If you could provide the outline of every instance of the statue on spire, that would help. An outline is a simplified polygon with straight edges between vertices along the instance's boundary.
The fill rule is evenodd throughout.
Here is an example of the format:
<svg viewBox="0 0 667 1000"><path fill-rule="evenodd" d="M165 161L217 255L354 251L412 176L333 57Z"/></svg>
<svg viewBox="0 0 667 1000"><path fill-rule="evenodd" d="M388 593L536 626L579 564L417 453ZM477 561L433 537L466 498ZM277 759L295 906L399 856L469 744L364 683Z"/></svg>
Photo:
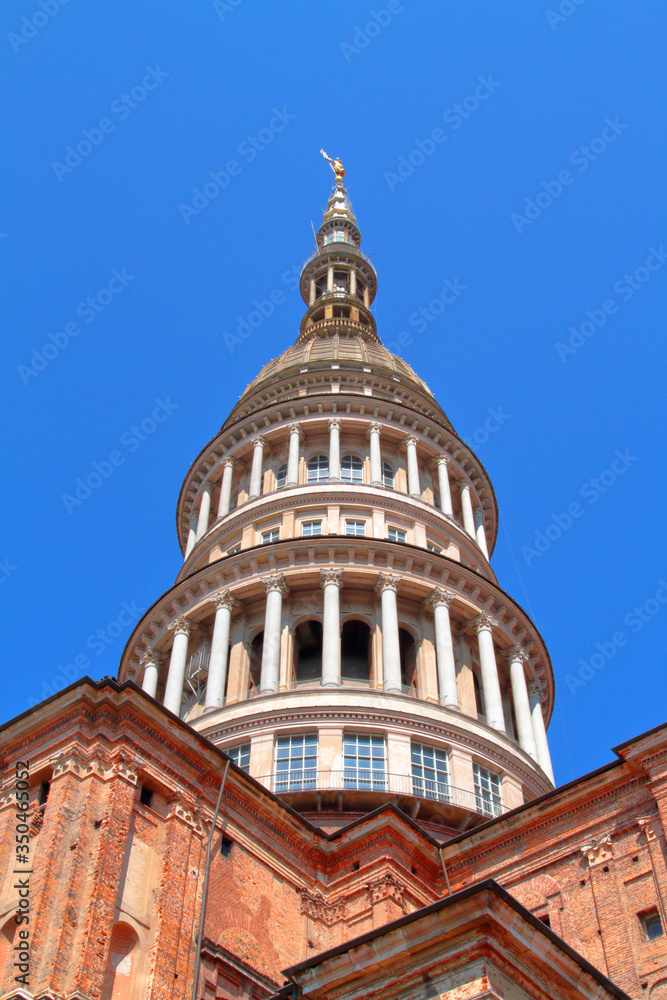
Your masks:
<svg viewBox="0 0 667 1000"><path fill-rule="evenodd" d="M323 156L329 163L335 175L336 181L342 181L345 175L345 170L341 161L339 158L330 158L322 148L320 151Z"/></svg>

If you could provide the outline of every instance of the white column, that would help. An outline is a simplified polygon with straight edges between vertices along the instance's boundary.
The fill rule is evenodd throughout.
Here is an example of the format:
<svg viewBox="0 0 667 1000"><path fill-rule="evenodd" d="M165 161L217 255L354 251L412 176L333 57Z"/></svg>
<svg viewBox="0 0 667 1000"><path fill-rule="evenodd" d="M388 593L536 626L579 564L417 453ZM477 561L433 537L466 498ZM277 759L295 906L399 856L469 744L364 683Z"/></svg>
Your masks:
<svg viewBox="0 0 667 1000"><path fill-rule="evenodd" d="M382 484L382 465L380 439L381 425L376 422L370 423L370 459L371 485L377 486Z"/></svg>
<svg viewBox="0 0 667 1000"><path fill-rule="evenodd" d="M533 731L537 752L537 759L540 766L554 785L555 783L541 702L544 693L542 683L538 681L528 686L529 703L531 710Z"/></svg>
<svg viewBox="0 0 667 1000"><path fill-rule="evenodd" d="M199 541L206 533L209 525L211 497L213 487L211 483L205 483L202 488L196 532L195 542Z"/></svg>
<svg viewBox="0 0 667 1000"><path fill-rule="evenodd" d="M266 602L264 634L260 681L260 694L277 692L279 683L282 617L282 599L288 592L283 575L276 573L263 580L267 596Z"/></svg>
<svg viewBox="0 0 667 1000"><path fill-rule="evenodd" d="M408 491L411 496L420 497L421 493L419 477L419 472L417 456L417 439L413 436L406 438L407 458L408 486Z"/></svg>
<svg viewBox="0 0 667 1000"><path fill-rule="evenodd" d="M154 699L156 694L161 663L161 658L154 650L148 649L142 656L140 661L144 671L142 686L142 690Z"/></svg>
<svg viewBox="0 0 667 1000"><path fill-rule="evenodd" d="M489 556L486 538L484 515L484 511L479 508L475 510L474 516L475 532L477 543L482 552L487 560L489 560Z"/></svg>
<svg viewBox="0 0 667 1000"><path fill-rule="evenodd" d="M524 664L527 660L527 655L520 645L514 645L511 650L508 657L513 703L519 744L533 759L537 760L537 752L533 729L529 699L524 668Z"/></svg>
<svg viewBox="0 0 667 1000"><path fill-rule="evenodd" d="M456 669L449 611L454 596L437 587L426 603L433 609L435 629L436 657L440 703L448 708L459 710L459 705L456 678Z"/></svg>
<svg viewBox="0 0 667 1000"><path fill-rule="evenodd" d="M334 270L333 266L329 266L327 270L327 292L332 292L334 287Z"/></svg>
<svg viewBox="0 0 667 1000"><path fill-rule="evenodd" d="M196 533L198 518L197 514L193 514L190 519L188 535L184 559L187 559L195 546L196 538Z"/></svg>
<svg viewBox="0 0 667 1000"><path fill-rule="evenodd" d="M288 463L286 482L286 486L294 486L298 484L300 448L301 425L298 423L294 423L289 426L289 440Z"/></svg>
<svg viewBox="0 0 667 1000"><path fill-rule="evenodd" d="M470 486L467 482L462 480L460 486L462 512L463 526L466 532L474 539L476 538Z"/></svg>
<svg viewBox="0 0 667 1000"><path fill-rule="evenodd" d="M229 513L231 506L232 483L233 477L234 459L230 458L225 458L223 465L223 471L219 503L217 515L218 519L222 518Z"/></svg>
<svg viewBox="0 0 667 1000"><path fill-rule="evenodd" d="M178 716L180 712L184 683L187 658L189 635L193 628L193 623L183 616L179 616L167 627L173 632L174 636L163 703L165 708Z"/></svg>
<svg viewBox="0 0 667 1000"><path fill-rule="evenodd" d="M446 456L440 456L437 460L439 488L441 508L442 512L451 516L453 515L453 511L450 486L448 468L448 460Z"/></svg>
<svg viewBox="0 0 667 1000"><path fill-rule="evenodd" d="M214 597L213 603L216 608L205 699L204 710L222 707L224 703L228 661L228 651L231 622L233 609L238 606L234 597L226 590Z"/></svg>
<svg viewBox="0 0 667 1000"><path fill-rule="evenodd" d="M250 477L249 494L249 500L256 499L261 495L262 489L262 475L263 455L265 444L265 439L261 437L256 437L252 443L254 447Z"/></svg>
<svg viewBox="0 0 667 1000"><path fill-rule="evenodd" d="M322 661L322 674L321 683L323 687L338 687L341 683L341 644L340 621L340 590L342 582L342 569L321 569L320 574L320 579L324 592Z"/></svg>
<svg viewBox="0 0 667 1000"><path fill-rule="evenodd" d="M483 612L471 622L477 633L480 666L487 724L494 729L505 732L505 725L498 673L492 633L493 628L498 626L498 622L487 613Z"/></svg>
<svg viewBox="0 0 667 1000"><path fill-rule="evenodd" d="M400 581L400 576L388 573L380 573L376 587L381 596L382 655L383 663L383 687L385 691L402 694L402 686L398 616L397 605L397 592Z"/></svg>
<svg viewBox="0 0 667 1000"><path fill-rule="evenodd" d="M337 418L329 419L330 438L329 449L329 480L339 481L341 476L340 463L340 436L341 420Z"/></svg>
<svg viewBox="0 0 667 1000"><path fill-rule="evenodd" d="M349 290L351 296L355 296L357 289L357 276L356 272L353 268L350 272L350 285Z"/></svg>

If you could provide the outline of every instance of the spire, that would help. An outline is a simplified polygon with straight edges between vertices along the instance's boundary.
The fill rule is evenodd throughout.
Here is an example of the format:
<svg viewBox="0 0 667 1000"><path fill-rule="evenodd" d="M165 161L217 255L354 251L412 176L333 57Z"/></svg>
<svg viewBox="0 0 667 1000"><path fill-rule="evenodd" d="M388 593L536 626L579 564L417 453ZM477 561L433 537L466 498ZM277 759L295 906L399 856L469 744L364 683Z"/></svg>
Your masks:
<svg viewBox="0 0 667 1000"><path fill-rule="evenodd" d="M348 336L377 341L376 325L370 309L377 287L377 277L374 267L360 248L361 236L344 183L345 171L341 159L329 157L324 150L319 150L334 171L335 183L331 190L322 223L316 235L317 250L306 262L301 273L301 294L308 307L301 324L299 340L307 340L316 337Z"/></svg>

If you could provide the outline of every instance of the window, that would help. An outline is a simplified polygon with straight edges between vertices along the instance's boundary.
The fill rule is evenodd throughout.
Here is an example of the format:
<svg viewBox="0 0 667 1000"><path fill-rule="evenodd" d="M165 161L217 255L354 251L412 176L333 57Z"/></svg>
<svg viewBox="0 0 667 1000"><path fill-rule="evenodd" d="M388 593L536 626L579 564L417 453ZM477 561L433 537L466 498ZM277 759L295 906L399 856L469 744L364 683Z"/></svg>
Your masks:
<svg viewBox="0 0 667 1000"><path fill-rule="evenodd" d="M242 544L238 543L228 550L228 555L237 554L241 549L241 545Z"/></svg>
<svg viewBox="0 0 667 1000"><path fill-rule="evenodd" d="M366 525L365 521L349 520L345 520L345 534L349 536L365 536L366 532Z"/></svg>
<svg viewBox="0 0 667 1000"><path fill-rule="evenodd" d="M347 291L349 278L348 273L344 271L334 271L334 290L340 292Z"/></svg>
<svg viewBox="0 0 667 1000"><path fill-rule="evenodd" d="M656 908L638 915L640 920L644 936L647 941L651 941L655 940L663 935L663 929L661 919Z"/></svg>
<svg viewBox="0 0 667 1000"><path fill-rule="evenodd" d="M334 242L346 242L346 234L344 230L337 230L334 234Z"/></svg>
<svg viewBox="0 0 667 1000"><path fill-rule="evenodd" d="M276 746L276 760L275 793L317 788L317 761L318 739L316 733L279 737Z"/></svg>
<svg viewBox="0 0 667 1000"><path fill-rule="evenodd" d="M224 752L230 757L232 761L244 771L249 772L250 754L250 742L230 747L224 749Z"/></svg>
<svg viewBox="0 0 667 1000"><path fill-rule="evenodd" d="M50 782L46 781L41 783L40 787L39 798L39 805L42 806L46 804L49 795L50 789Z"/></svg>
<svg viewBox="0 0 667 1000"><path fill-rule="evenodd" d="M271 529L262 533L261 538L261 545L273 543L279 541L280 530L277 528Z"/></svg>
<svg viewBox="0 0 667 1000"><path fill-rule="evenodd" d="M502 800L500 786L500 776L475 763L473 768L476 802L477 809L487 815L492 816L499 816L502 811Z"/></svg>
<svg viewBox="0 0 667 1000"><path fill-rule="evenodd" d="M313 483L327 481L329 476L329 467L328 456L324 454L319 454L311 457L308 461L307 470L307 483Z"/></svg>
<svg viewBox="0 0 667 1000"><path fill-rule="evenodd" d="M406 531L404 530L393 527L388 527L388 538L390 541L402 543L406 543Z"/></svg>
<svg viewBox="0 0 667 1000"><path fill-rule="evenodd" d="M233 841L229 838L223 835L221 838L220 847L220 852L225 859L230 857Z"/></svg>
<svg viewBox="0 0 667 1000"><path fill-rule="evenodd" d="M304 537L322 536L322 523L321 519L316 521L312 521L302 522L301 529L301 535Z"/></svg>
<svg viewBox="0 0 667 1000"><path fill-rule="evenodd" d="M141 804L145 806L150 808L152 802L153 794L152 790L148 788L144 785L142 785L140 790L140 794L139 799Z"/></svg>
<svg viewBox="0 0 667 1000"><path fill-rule="evenodd" d="M362 301L364 297L364 286L362 282L357 281L356 294Z"/></svg>
<svg viewBox="0 0 667 1000"><path fill-rule="evenodd" d="M387 788L385 758L385 740L383 736L373 736L365 734L345 734L343 740L344 764L344 778L343 787L351 789L383 791Z"/></svg>
<svg viewBox="0 0 667 1000"><path fill-rule="evenodd" d="M440 553L442 552L441 548L431 541L427 539L427 544L426 546L428 551L436 553Z"/></svg>
<svg viewBox="0 0 667 1000"><path fill-rule="evenodd" d="M444 751L431 746L413 742L411 750L413 789L414 793L419 796L445 802L450 802L448 763L448 758Z"/></svg>
<svg viewBox="0 0 667 1000"><path fill-rule="evenodd" d="M363 483L363 464L361 459L353 455L349 454L342 457L341 465L341 478L343 482L359 483Z"/></svg>
<svg viewBox="0 0 667 1000"><path fill-rule="evenodd" d="M287 481L287 464L285 463L280 466L276 471L276 487L277 489L281 488L285 486Z"/></svg>
<svg viewBox="0 0 667 1000"><path fill-rule="evenodd" d="M394 488L394 470L390 463L383 461L382 464L382 485L389 488Z"/></svg>

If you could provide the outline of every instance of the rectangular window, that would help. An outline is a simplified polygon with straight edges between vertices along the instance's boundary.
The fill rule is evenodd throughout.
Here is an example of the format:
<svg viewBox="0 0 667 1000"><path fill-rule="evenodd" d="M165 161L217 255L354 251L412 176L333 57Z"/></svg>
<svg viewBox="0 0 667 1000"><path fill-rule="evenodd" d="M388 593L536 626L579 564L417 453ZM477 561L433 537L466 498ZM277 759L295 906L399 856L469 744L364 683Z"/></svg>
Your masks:
<svg viewBox="0 0 667 1000"><path fill-rule="evenodd" d="M245 771L249 773L250 755L250 743L245 743L231 747L224 748L224 752L228 755L235 764Z"/></svg>
<svg viewBox="0 0 667 1000"><path fill-rule="evenodd" d="M384 736L373 736L366 734L345 734L343 740L344 764L344 775L343 788L381 791L387 788L385 741Z"/></svg>
<svg viewBox="0 0 667 1000"><path fill-rule="evenodd" d="M271 529L262 533L261 538L261 542L263 545L279 541L280 530L277 528Z"/></svg>
<svg viewBox="0 0 667 1000"><path fill-rule="evenodd" d="M322 536L322 523L321 519L316 521L312 521L302 522L301 529L301 535L304 537Z"/></svg>
<svg viewBox="0 0 667 1000"><path fill-rule="evenodd" d="M349 536L365 536L366 532L366 525L365 521L347 520L345 522L345 534Z"/></svg>
<svg viewBox="0 0 667 1000"><path fill-rule="evenodd" d="M413 741L411 748L413 791L418 796L445 802L450 802L448 762L447 754L442 750Z"/></svg>
<svg viewBox="0 0 667 1000"><path fill-rule="evenodd" d="M499 774L498 775L475 763L473 768L476 803L477 809L484 814L495 817L502 813L502 800Z"/></svg>
<svg viewBox="0 0 667 1000"><path fill-rule="evenodd" d="M427 550L431 552L437 553L441 553L443 551L431 541L427 539Z"/></svg>
<svg viewBox="0 0 667 1000"><path fill-rule="evenodd" d="M241 545L242 544L238 543L228 550L228 554L230 555L238 553L241 549Z"/></svg>
<svg viewBox="0 0 667 1000"><path fill-rule="evenodd" d="M400 529L393 527L388 527L388 539L394 542L405 543L407 535L405 530Z"/></svg>
<svg viewBox="0 0 667 1000"><path fill-rule="evenodd" d="M276 745L275 792L279 794L283 792L317 788L317 763L318 741L317 733L278 737Z"/></svg>
<svg viewBox="0 0 667 1000"><path fill-rule="evenodd" d="M650 941L656 940L664 934L660 916L656 908L654 909L640 913L639 917L643 933L645 940Z"/></svg>

